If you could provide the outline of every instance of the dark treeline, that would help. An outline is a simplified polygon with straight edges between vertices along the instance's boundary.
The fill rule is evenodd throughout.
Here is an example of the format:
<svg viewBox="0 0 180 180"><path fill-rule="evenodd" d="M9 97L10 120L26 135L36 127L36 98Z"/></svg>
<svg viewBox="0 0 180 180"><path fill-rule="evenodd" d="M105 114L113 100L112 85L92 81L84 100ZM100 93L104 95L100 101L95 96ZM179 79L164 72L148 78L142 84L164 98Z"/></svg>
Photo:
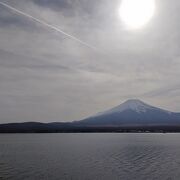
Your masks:
<svg viewBox="0 0 180 180"><path fill-rule="evenodd" d="M142 133L146 132L146 133L150 132L155 133L161 132L159 133L174 132L180 132L180 126L126 126L128 127L122 126L116 126L118 127L112 126L108 126L110 127L104 126L99 127L97 126L84 126L76 125L72 123L40 123L32 122L28 122L26 123L19 123L1 124L0 127L0 133L82 133L93 133L97 132L102 133L108 133L112 132L119 133L128 133L126 132L133 133Z"/></svg>

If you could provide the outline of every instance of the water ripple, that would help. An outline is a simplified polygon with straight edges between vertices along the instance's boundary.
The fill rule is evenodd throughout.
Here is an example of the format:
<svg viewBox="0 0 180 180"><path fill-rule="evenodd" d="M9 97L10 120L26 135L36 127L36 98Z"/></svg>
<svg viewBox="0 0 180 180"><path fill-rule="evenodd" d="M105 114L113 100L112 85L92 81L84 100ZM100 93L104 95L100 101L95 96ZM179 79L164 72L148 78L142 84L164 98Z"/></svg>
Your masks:
<svg viewBox="0 0 180 180"><path fill-rule="evenodd" d="M126 180L145 180L143 179L152 180L178 180L180 175L180 149L179 134L169 134L165 135L155 134L54 134L32 135L6 135L0 136L0 180L19 180L24 179L29 180L33 179L34 180L57 180L55 179L70 180L108 180L110 179L117 180L121 179Z"/></svg>

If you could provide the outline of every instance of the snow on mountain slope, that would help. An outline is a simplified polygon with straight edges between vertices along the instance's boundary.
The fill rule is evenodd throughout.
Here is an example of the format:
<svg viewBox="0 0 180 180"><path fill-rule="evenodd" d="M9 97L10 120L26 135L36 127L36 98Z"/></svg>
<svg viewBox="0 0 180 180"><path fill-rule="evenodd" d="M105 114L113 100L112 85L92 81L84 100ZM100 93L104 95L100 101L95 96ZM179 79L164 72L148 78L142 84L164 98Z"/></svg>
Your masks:
<svg viewBox="0 0 180 180"><path fill-rule="evenodd" d="M94 116L105 115L115 113L120 113L127 110L131 110L137 113L145 113L149 110L156 110L166 113L171 114L171 112L169 111L154 107L143 102L137 99L132 99L128 100L123 103L122 104L111 109L100 113L98 113Z"/></svg>

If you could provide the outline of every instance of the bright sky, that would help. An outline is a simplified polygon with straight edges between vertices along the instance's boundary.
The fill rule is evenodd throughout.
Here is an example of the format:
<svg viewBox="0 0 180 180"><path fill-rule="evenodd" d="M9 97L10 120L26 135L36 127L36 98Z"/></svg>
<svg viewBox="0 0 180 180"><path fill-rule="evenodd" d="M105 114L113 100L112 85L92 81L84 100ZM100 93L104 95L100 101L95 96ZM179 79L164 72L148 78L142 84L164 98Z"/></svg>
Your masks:
<svg viewBox="0 0 180 180"><path fill-rule="evenodd" d="M0 4L0 115L0 123L12 122L33 121L51 122L52 121L67 121L78 120L115 106L128 99L137 98L155 106L174 111L180 111L180 85L179 81L180 73L180 25L179 21L180 11L180 1L176 0L173 1L169 0L158 1L148 0L147 4L143 4L142 0L136 0L137 3L132 6L128 4L133 0L116 0L112 1L106 0L95 1L83 0L7 0L3 2L21 12L21 14L11 9ZM22 14L23 13L34 18L30 18Z"/></svg>

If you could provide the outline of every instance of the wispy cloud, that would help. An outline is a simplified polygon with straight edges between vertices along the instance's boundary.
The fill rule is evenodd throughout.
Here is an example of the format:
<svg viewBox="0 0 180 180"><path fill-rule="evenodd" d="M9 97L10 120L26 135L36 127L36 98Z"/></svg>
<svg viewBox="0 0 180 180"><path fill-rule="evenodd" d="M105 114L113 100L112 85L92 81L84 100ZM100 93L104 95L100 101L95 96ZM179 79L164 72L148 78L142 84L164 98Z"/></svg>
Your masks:
<svg viewBox="0 0 180 180"><path fill-rule="evenodd" d="M151 22L147 26L142 29L134 31L130 31L125 28L121 22L117 14L117 9L120 3L119 0L112 1L106 0L95 1L81 0L53 0L49 1L43 0L8 0L0 2L0 112L1 115L0 122L28 121L32 120L43 121L65 121L79 119L119 104L129 98L139 98L158 106L158 105L171 110L180 111L179 79L180 73L180 33L179 12L180 2L176 0L173 3L169 0L159 1L156 14ZM94 46L99 50L105 51L105 53L100 53L93 50ZM86 47L92 44L92 48Z"/></svg>

